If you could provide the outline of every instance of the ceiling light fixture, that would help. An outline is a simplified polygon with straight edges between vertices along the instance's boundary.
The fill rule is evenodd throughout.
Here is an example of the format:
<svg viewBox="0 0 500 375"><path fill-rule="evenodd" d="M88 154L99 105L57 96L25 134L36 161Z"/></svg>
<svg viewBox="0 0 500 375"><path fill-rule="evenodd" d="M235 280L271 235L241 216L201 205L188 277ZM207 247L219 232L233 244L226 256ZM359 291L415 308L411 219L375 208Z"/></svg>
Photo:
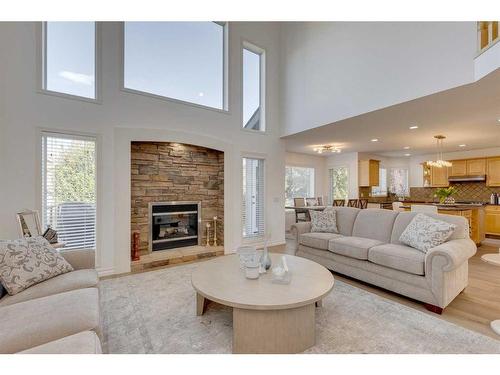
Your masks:
<svg viewBox="0 0 500 375"><path fill-rule="evenodd" d="M466 147L466 144L460 144L459 147Z"/></svg>
<svg viewBox="0 0 500 375"><path fill-rule="evenodd" d="M372 139L371 138L371 142L378 142L378 139L376 138Z"/></svg>
<svg viewBox="0 0 500 375"><path fill-rule="evenodd" d="M412 126L410 126L409 129L411 130L418 129L418 126L416 125Z"/></svg>
<svg viewBox="0 0 500 375"><path fill-rule="evenodd" d="M437 155L436 160L432 161L433 160L425 162L430 166L433 167L441 168L446 167L451 167L452 163L443 159L443 141L446 137L442 135L437 135L433 137L436 139L437 153Z"/></svg>
<svg viewBox="0 0 500 375"><path fill-rule="evenodd" d="M407 157L410 156L412 155L410 153L407 153L403 155Z"/></svg>
<svg viewBox="0 0 500 375"><path fill-rule="evenodd" d="M331 145L324 145L322 146L318 146L313 149L313 150L319 154L326 153L340 153L341 151L341 149L335 146Z"/></svg>
<svg viewBox="0 0 500 375"><path fill-rule="evenodd" d="M410 146L405 146L404 149L406 150L410 149Z"/></svg>

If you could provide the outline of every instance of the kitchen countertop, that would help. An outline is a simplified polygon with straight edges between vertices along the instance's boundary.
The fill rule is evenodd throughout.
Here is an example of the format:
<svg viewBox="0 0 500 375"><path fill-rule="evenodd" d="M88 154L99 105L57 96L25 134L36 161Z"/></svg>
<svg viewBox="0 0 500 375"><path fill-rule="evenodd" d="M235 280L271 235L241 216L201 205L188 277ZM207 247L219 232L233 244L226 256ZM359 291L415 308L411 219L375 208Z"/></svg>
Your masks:
<svg viewBox="0 0 500 375"><path fill-rule="evenodd" d="M461 211L477 209L481 208L485 206L485 204L462 204L446 205L434 203L431 204L437 206L438 210L449 211ZM408 209L412 206L406 205L401 206L401 207L406 209L407 207Z"/></svg>

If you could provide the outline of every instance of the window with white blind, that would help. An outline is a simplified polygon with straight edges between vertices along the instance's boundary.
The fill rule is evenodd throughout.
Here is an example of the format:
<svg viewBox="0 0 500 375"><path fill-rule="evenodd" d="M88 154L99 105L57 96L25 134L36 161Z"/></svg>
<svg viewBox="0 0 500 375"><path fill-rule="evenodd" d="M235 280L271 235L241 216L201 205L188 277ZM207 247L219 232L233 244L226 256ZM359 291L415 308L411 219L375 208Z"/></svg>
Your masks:
<svg viewBox="0 0 500 375"><path fill-rule="evenodd" d="M65 249L90 249L95 248L96 238L96 142L95 138L74 135L43 132L42 137L42 217L44 229L50 227L58 232L58 241L65 244Z"/></svg>
<svg viewBox="0 0 500 375"><path fill-rule="evenodd" d="M408 168L391 168L389 178L389 192L394 194L399 197L409 196L408 172Z"/></svg>
<svg viewBox="0 0 500 375"><path fill-rule="evenodd" d="M243 238L256 238L263 237L265 233L264 214L264 159L248 158L244 157L242 162L243 170L242 208L242 224L243 228L242 232Z"/></svg>

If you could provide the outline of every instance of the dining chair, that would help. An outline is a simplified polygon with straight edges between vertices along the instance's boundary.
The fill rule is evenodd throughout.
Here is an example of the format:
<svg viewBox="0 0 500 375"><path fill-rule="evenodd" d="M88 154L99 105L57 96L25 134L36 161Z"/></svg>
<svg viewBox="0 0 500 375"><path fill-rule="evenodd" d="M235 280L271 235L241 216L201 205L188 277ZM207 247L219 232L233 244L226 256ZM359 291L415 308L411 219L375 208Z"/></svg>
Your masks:
<svg viewBox="0 0 500 375"><path fill-rule="evenodd" d="M438 213L438 210L436 206L430 205L413 205L412 203L411 207L411 211L413 212L428 213Z"/></svg>
<svg viewBox="0 0 500 375"><path fill-rule="evenodd" d="M393 202L392 205L392 209L393 211L404 212L405 210L406 209L402 208L403 204L402 202Z"/></svg>
<svg viewBox="0 0 500 375"><path fill-rule="evenodd" d="M356 207L357 209L358 205L358 199L348 199L348 203L347 206L350 207Z"/></svg>
<svg viewBox="0 0 500 375"><path fill-rule="evenodd" d="M309 216L307 211L305 208L306 206L306 202L305 198L294 198L295 215L295 218L296 222L300 222L309 221Z"/></svg>
<svg viewBox="0 0 500 375"><path fill-rule="evenodd" d="M294 198L294 206L297 207L304 207L306 206L306 202L305 198Z"/></svg>
<svg viewBox="0 0 500 375"><path fill-rule="evenodd" d="M334 199L333 202L333 206L345 206L345 200L343 199Z"/></svg>
<svg viewBox="0 0 500 375"><path fill-rule="evenodd" d="M324 200L322 196L318 197L317 198L317 202L318 206L323 206L324 204Z"/></svg>
<svg viewBox="0 0 500 375"><path fill-rule="evenodd" d="M358 202L358 208L363 209L367 209L368 205L368 199L362 198L364 199L359 199Z"/></svg>
<svg viewBox="0 0 500 375"><path fill-rule="evenodd" d="M316 206L318 205L318 201L317 198L312 197L310 198L305 198L306 204L306 206Z"/></svg>

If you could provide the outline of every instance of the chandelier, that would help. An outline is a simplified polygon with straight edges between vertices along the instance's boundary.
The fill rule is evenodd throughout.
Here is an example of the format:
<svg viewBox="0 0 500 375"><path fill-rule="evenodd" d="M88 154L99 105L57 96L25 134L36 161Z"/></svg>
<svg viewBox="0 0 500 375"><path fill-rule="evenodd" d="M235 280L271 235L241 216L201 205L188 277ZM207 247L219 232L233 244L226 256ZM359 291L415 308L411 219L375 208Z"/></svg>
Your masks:
<svg viewBox="0 0 500 375"><path fill-rule="evenodd" d="M436 160L432 161L432 160L426 162L428 166L440 168L447 167L451 167L452 163L443 159L443 141L446 137L442 135L437 135L433 137L436 139L437 151L437 155Z"/></svg>
<svg viewBox="0 0 500 375"><path fill-rule="evenodd" d="M341 149L335 146L331 145L322 145L324 146L319 146L314 148L313 150L318 153L320 154L325 153L340 153L341 151Z"/></svg>

